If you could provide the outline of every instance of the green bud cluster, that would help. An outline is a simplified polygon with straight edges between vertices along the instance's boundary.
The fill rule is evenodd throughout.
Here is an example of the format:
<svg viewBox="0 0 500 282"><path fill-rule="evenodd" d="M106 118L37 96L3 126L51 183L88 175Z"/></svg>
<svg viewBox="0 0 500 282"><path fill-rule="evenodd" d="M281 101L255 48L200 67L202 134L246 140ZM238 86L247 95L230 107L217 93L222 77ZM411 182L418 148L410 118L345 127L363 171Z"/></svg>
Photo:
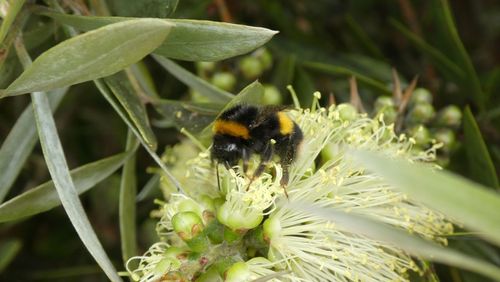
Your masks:
<svg viewBox="0 0 500 282"><path fill-rule="evenodd" d="M234 92L238 87L247 85L257 79L261 79L262 75L273 67L273 56L266 48L262 47L248 55L242 56L237 58L219 62L196 62L196 69L198 76L219 88L228 92ZM273 85L264 83L264 104L280 105L283 101L280 91ZM209 100L198 92L191 90L190 94L193 101L200 102L209 102Z"/></svg>
<svg viewBox="0 0 500 282"><path fill-rule="evenodd" d="M439 164L446 164L449 157L449 153L457 147L456 133L461 124L462 114L460 109L454 105L450 105L443 108L436 112L433 104L433 97L429 90L422 88L418 88L413 91L407 104L407 107L403 113L398 116L398 105L392 96L381 96L376 99L373 106L373 116L381 115L386 124L397 123L399 118L402 126L399 130L405 133L414 140L415 146L419 149L425 149L430 147L437 143L443 144L441 148L438 152L439 156L439 160L444 160Z"/></svg>
<svg viewBox="0 0 500 282"><path fill-rule="evenodd" d="M461 110L455 105L450 105L443 108L436 112L433 103L433 96L426 88L417 88L412 93L403 111L399 112L400 103L394 97L388 96L380 96L374 101L373 106L372 117L383 120L386 125L398 124L400 128L396 128L400 133L404 133L413 140L415 149L420 150L424 150L436 146L441 147L438 151L438 163L445 166L448 162L449 154L459 146L456 136L457 131L460 127L462 116ZM354 105L347 103L342 103L337 106L339 114L339 118L344 121L351 121L356 119L360 114ZM331 159L335 156L335 147L328 145L321 151L322 161L325 162Z"/></svg>
<svg viewBox="0 0 500 282"><path fill-rule="evenodd" d="M156 262L155 268L152 272L154 276L162 281L248 281L251 276L247 260L258 257L268 262L265 258L259 256L267 253L269 244L265 241L262 222L264 217L262 211L234 209L224 197L212 198L206 195L196 196L196 201L191 198L183 197L179 199L173 199L167 204L162 202L163 206L156 214L171 215L162 217L157 228L159 235L163 234L171 246L165 249ZM137 281L150 281L143 278L132 275L133 279ZM161 223L169 223L168 228Z"/></svg>

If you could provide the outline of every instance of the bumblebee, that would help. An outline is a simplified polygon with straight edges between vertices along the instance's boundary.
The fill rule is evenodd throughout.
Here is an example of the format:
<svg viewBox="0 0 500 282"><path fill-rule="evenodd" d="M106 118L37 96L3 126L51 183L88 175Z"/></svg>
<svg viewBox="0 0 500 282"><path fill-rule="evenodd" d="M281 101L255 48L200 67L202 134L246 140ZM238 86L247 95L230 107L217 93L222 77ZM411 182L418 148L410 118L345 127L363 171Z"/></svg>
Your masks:
<svg viewBox="0 0 500 282"><path fill-rule="evenodd" d="M276 155L280 158L280 162L283 169L283 176L281 180L281 186L287 186L289 179L289 168L295 159L297 154L298 148L303 138L303 134L299 126L283 112L286 107L274 106L258 106L243 104L239 104L223 112L216 120L213 127L213 144L211 148L211 156L212 162L221 163L229 168L235 165L242 159L244 174L248 169L248 161L252 155L256 155L260 156L260 163L254 172L250 179L250 183L262 174L268 162Z"/></svg>

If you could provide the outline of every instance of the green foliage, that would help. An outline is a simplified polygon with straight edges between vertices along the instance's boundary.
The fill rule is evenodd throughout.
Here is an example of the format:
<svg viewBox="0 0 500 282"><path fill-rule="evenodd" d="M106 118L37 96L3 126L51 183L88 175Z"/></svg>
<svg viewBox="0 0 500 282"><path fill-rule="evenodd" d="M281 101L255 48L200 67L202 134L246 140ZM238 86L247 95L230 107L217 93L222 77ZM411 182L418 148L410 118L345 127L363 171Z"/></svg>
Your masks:
<svg viewBox="0 0 500 282"><path fill-rule="evenodd" d="M343 119L353 120L363 111L373 117L381 112L387 125L394 122L396 130L413 136L415 149L428 149L443 143L437 154L438 164L463 176L398 163L367 152L354 154L356 159L400 187L405 194L463 223L465 229L480 232L449 239L453 248L442 248L414 236L386 228L352 215L326 209L316 210L318 216L338 221L369 237L396 245L410 254L449 265L441 266L436 279L447 280L447 272L454 272L452 281L485 281L459 269L466 269L498 280L500 229L495 213L500 203L493 189L499 190L498 172L500 160L500 101L495 94L500 90L500 69L495 54L498 37L496 18L498 7L486 2L434 0L424 3L399 0L398 5L373 1L314 1L310 3L278 1L184 1L172 0L40 1L0 0L0 220L0 266L0 280L6 281L54 278L84 280L95 278L121 281L117 271L123 270L122 264L148 246L141 234L154 234L154 229L146 229L153 198L159 195L158 186L166 182L178 192L185 192L184 182L172 170L179 160L162 160L158 155L165 147L178 143L184 134L192 138L198 147L210 147L213 121L222 111L240 103L313 106L341 105ZM219 243L225 236L238 243L242 236L216 220L204 226L205 230L191 245L203 251L215 233ZM225 272L245 274L246 266L234 260L210 268L199 280L223 279ZM72 251L71 259L57 249L51 251L56 263L39 250L53 248L47 237ZM409 100L402 96L411 79L418 75L417 89ZM352 77L357 78L358 105L348 81ZM108 188L121 169L120 189ZM266 275L258 281L286 276L287 271ZM317 164L323 163L337 151L332 147ZM194 253L184 258L192 263L200 260ZM147 171L161 171L151 176L145 174L146 167L160 166ZM104 197L90 197L85 192L91 189ZM292 203L298 209L308 209L307 203ZM103 206L117 210L110 213L98 209ZM40 258L41 262L27 261L27 256ZM437 275L429 264L429 278ZM465 254L471 254L475 257L467 261ZM399 74L390 73L393 66Z"/></svg>
<svg viewBox="0 0 500 282"><path fill-rule="evenodd" d="M4 91L4 95L17 95L35 91L46 91L95 79L110 75L138 61L155 49L164 41L170 31L171 25L163 21L154 19L138 19L109 25L64 41L45 52L35 60L30 67Z"/></svg>
<svg viewBox="0 0 500 282"><path fill-rule="evenodd" d="M498 189L500 188L497 175L496 170L477 124L469 107L467 107L464 112L464 134L465 140L464 144L466 149L471 178L480 183L489 187Z"/></svg>

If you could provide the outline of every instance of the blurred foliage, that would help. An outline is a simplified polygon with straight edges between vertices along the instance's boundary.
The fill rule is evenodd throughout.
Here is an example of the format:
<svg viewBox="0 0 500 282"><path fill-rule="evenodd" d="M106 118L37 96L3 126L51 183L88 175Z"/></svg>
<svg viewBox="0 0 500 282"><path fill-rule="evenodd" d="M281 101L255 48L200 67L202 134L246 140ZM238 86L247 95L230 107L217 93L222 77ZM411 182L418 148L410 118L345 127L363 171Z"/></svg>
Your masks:
<svg viewBox="0 0 500 282"><path fill-rule="evenodd" d="M256 53L219 62L206 78L221 89L196 81L197 87L181 83L182 70L204 76L197 63L178 61L176 70L169 69L159 60L148 57L125 72L118 73L117 77L135 77L132 84L120 83L116 77L107 77L102 84L111 93L116 105L121 107L122 117L116 114L91 81L71 86L54 115L69 167L74 168L124 151L128 126L122 121L128 117L160 149L177 143L182 135L172 126L179 122L173 113L183 111L182 126L198 132L207 125L232 97L255 79L276 87L273 100L292 105L286 86L293 85L303 106L310 106L313 91L321 91L321 104L349 102L349 77L356 76L360 97L367 112L373 113L378 97L393 93L394 82L390 68L397 69L403 90L414 76L418 76L418 86L430 90L436 112L452 104L464 111L464 128L455 129L456 138L462 145L451 151L447 168L497 190L500 165L500 57L500 5L496 0L364 1L320 0L310 1L260 0L256 1L130 0L27 1L21 10L24 1L0 1L3 17L0 32L0 88L5 89L22 73L23 67L13 47L15 37L11 33L21 27L25 45L31 57L35 58L66 38L68 27L36 10L43 6L53 6L57 1L66 13L78 15L201 19L265 27L279 32L266 46L272 57L272 63L260 72L254 72L255 62L244 58L259 57ZM14 222L2 223L0 227L0 281L107 281L105 277L76 235L63 209L59 207L48 212ZM122 270L118 206L120 176L116 172L80 198L105 250L118 270ZM10 199L51 179L37 143L5 198ZM0 142L4 142L23 110L30 102L27 95L0 99ZM500 265L499 250L474 236L456 236L450 245L460 251L477 255L494 264ZM137 207L138 253L142 253L150 246L154 229L149 218L153 202L143 199ZM440 281L487 281L483 277L455 268L437 265ZM139 192L151 177L145 169L155 164L142 147L137 154L137 179ZM145 109L127 107L127 99L138 99L145 104L155 133L149 132L150 124L144 123ZM136 89L139 84L139 96L129 97L119 94L124 89ZM11 10L2 9L5 2L16 3ZM204 100L195 99L200 92Z"/></svg>

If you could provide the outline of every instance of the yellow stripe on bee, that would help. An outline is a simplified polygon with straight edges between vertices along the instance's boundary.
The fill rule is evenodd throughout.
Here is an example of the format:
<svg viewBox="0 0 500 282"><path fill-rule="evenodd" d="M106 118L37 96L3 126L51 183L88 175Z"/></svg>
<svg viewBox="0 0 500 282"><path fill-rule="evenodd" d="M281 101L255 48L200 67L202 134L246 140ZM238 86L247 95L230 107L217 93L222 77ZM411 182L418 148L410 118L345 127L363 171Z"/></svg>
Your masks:
<svg viewBox="0 0 500 282"><path fill-rule="evenodd" d="M282 112L278 112L277 114L279 122L280 128L280 134L284 135L288 135L292 133L293 132L294 124L292 120L284 113Z"/></svg>
<svg viewBox="0 0 500 282"><path fill-rule="evenodd" d="M213 132L219 134L223 134L228 135L245 139L249 139L250 137L248 128L241 124L233 121L220 120L216 120L216 121L213 127Z"/></svg>

